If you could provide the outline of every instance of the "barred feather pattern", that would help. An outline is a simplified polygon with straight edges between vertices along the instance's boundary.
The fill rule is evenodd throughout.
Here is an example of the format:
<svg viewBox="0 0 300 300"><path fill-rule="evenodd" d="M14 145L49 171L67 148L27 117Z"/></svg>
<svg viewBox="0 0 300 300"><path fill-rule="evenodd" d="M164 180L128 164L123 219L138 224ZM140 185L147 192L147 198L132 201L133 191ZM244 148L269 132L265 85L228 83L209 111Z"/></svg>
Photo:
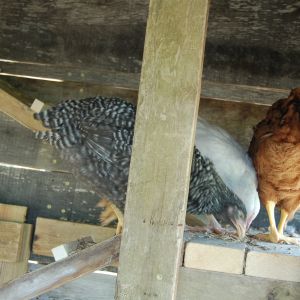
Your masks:
<svg viewBox="0 0 300 300"><path fill-rule="evenodd" d="M119 98L96 97L79 100L67 100L54 107L40 113L35 114L35 118L42 121L43 125L50 131L36 133L36 138L45 140L58 149L62 158L70 163L72 172L79 178L91 184L100 197L106 197L115 203L120 209L124 209L133 138L136 108L131 104ZM189 197L187 211L191 213L198 213L217 214L222 212L227 203L235 203L245 211L244 205L235 194L228 189L216 172L212 162L208 159L203 157L195 147L192 166Z"/></svg>
<svg viewBox="0 0 300 300"><path fill-rule="evenodd" d="M246 216L246 210L244 205L240 199L226 186L216 171L212 162L206 157L202 156L199 150L195 146L192 164L190 184L187 212L194 214L220 214L230 205L235 205L241 209Z"/></svg>

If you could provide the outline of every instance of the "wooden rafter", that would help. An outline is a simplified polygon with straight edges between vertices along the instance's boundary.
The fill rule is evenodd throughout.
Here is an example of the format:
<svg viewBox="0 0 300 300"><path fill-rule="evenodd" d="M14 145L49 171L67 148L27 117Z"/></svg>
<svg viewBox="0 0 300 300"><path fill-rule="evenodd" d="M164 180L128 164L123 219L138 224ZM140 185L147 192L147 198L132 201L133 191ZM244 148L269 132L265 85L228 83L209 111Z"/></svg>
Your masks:
<svg viewBox="0 0 300 300"><path fill-rule="evenodd" d="M24 126L33 131L44 130L45 130L45 126L44 128L41 123L33 118L33 112L28 106L24 104L16 98L0 88L0 111L1 111L6 114L13 118Z"/></svg>

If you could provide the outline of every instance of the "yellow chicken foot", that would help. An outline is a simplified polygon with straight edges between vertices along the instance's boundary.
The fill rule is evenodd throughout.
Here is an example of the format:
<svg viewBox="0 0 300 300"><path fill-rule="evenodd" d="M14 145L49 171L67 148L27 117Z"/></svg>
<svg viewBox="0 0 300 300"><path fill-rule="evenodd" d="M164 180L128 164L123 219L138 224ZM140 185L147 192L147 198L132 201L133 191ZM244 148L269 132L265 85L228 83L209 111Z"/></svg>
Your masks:
<svg viewBox="0 0 300 300"><path fill-rule="evenodd" d="M300 245L300 241L296 238L284 236L283 232L288 217L288 213L283 209L281 209L281 216L280 221L278 225L278 229L277 231L274 214L275 204L275 203L270 201L266 203L266 207L268 214L270 225L270 233L268 234L260 234L256 235L257 238L264 241L269 241L275 243L280 243L285 242L283 243L291 244Z"/></svg>
<svg viewBox="0 0 300 300"><path fill-rule="evenodd" d="M288 244L291 244L300 245L300 243L299 239L291 237L284 236L283 232L285 227L286 222L287 224L288 215L290 214L283 209L281 209L281 216L280 221L278 225L279 241L280 242L284 242Z"/></svg>
<svg viewBox="0 0 300 300"><path fill-rule="evenodd" d="M116 215L118 220L116 232L116 235L121 234L124 227L124 216L122 212L113 204L111 204L111 207L114 211Z"/></svg>
<svg viewBox="0 0 300 300"><path fill-rule="evenodd" d="M274 213L275 207L275 202L271 201L268 201L266 204L266 208L269 220L270 226L270 233L268 234L257 234L255 237L261 240L266 241L272 242L274 243L278 243L279 239L279 234L277 230L276 225Z"/></svg>
<svg viewBox="0 0 300 300"><path fill-rule="evenodd" d="M106 226L110 224L112 222L116 220L118 220L116 232L116 234L120 234L122 232L124 225L124 220L123 213L113 204L108 200L106 199L101 199L96 206L99 207L105 208L101 213L99 219L102 226Z"/></svg>

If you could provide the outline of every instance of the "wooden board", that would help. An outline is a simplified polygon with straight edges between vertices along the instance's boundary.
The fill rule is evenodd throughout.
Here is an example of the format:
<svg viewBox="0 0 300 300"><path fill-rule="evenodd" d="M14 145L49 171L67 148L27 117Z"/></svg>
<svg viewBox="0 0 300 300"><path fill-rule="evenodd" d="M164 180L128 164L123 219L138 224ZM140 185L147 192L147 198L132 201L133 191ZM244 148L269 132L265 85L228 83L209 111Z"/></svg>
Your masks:
<svg viewBox="0 0 300 300"><path fill-rule="evenodd" d="M41 130L45 130L45 129L41 124L40 122L36 121L33 117L33 111L27 106L11 95L0 88L0 111L1 111L7 114L18 121L19 122L24 126L34 131Z"/></svg>
<svg viewBox="0 0 300 300"><path fill-rule="evenodd" d="M33 253L39 255L49 256L53 256L51 250L53 248L58 246L75 240L84 237L88 236L92 236L96 242L101 242L115 235L115 229L93 225L76 223L54 220L42 218L37 218L34 241L33 246Z"/></svg>
<svg viewBox="0 0 300 300"><path fill-rule="evenodd" d="M71 281L84 275L107 266L115 262L119 254L121 236L119 235L100 243L96 244L64 259L39 269L34 272L28 273L21 277L4 285L0 289L0 298L8 300L28 300Z"/></svg>
<svg viewBox="0 0 300 300"><path fill-rule="evenodd" d="M117 274L113 273L106 274L108 272L98 273L99 272L86 275L74 281L68 283L59 288L53 290L42 295L37 298L40 300L65 300L69 299L76 300L114 300L116 277ZM38 267L42 267L40 264Z"/></svg>
<svg viewBox="0 0 300 300"><path fill-rule="evenodd" d="M295 245L278 244L263 242L254 239L247 242L235 241L203 234L192 235L186 234L185 237L188 241L186 245L183 265L189 268L235 274L244 274L250 276L262 277L270 279L283 280L300 283L300 276L299 272L300 262L300 248ZM253 236L256 232L250 232Z"/></svg>
<svg viewBox="0 0 300 300"><path fill-rule="evenodd" d="M24 223L26 218L27 211L27 207L23 206L10 205L6 204L0 203L0 220L3 220L13 222L17 222Z"/></svg>
<svg viewBox="0 0 300 300"><path fill-rule="evenodd" d="M118 86L109 86L92 83L87 80L83 82L66 81L62 82L49 81L15 77L9 76L2 76L0 79L0 86L17 98L30 105L35 98L39 99L49 105L53 105L65 99L78 99L97 95L110 96L117 96L128 100L136 104L138 83L130 88L126 88ZM203 80L201 94L201 98L220 99L226 101L235 101L270 105L280 98L287 97L290 91L289 89L275 89L277 88L232 84L225 84L221 82L215 82Z"/></svg>
<svg viewBox="0 0 300 300"><path fill-rule="evenodd" d="M0 198L2 203L26 206L30 207L27 220L29 223L34 224L37 216L79 222L83 223L98 224L98 220L101 209L96 207L101 195L95 194L90 188L79 181L77 182L72 174L59 172L49 172L37 170L24 169L12 166L12 167L0 165Z"/></svg>
<svg viewBox="0 0 300 300"><path fill-rule="evenodd" d="M193 240L187 243L185 247L184 261L183 265L190 268L228 273L235 274L243 274L244 269L245 253L246 245L239 243L226 242L222 240L214 239L209 239L205 238Z"/></svg>
<svg viewBox="0 0 300 300"><path fill-rule="evenodd" d="M14 263L10 262L0 262L0 284L7 282L20 276L26 273L28 269L28 260L30 256L31 241L32 235L32 225L30 224L24 224L23 236L22 236L20 248L21 250L19 261Z"/></svg>
<svg viewBox="0 0 300 300"><path fill-rule="evenodd" d="M0 113L0 135L1 141L0 148L0 156L1 154L0 163L9 164L51 171L67 171L67 166L61 160L58 153L52 146L35 139L34 133L29 130L18 123L10 117L4 114Z"/></svg>
<svg viewBox="0 0 300 300"><path fill-rule="evenodd" d="M178 268L181 262L183 233L187 198L189 189L189 179L201 86L201 80L206 28L208 13L208 1L175 0L162 2L151 1L147 29L135 127L135 134L130 169L125 212L125 227L122 239L116 299L141 299L145 298L168 299L175 299L176 295Z"/></svg>
<svg viewBox="0 0 300 300"><path fill-rule="evenodd" d="M0 58L14 62L3 61L0 65L2 74L12 74L74 80L90 80L119 85L138 82L138 76L133 80L134 75L140 72L149 0L102 1L92 0L87 4L72 0L59 3L25 0L20 5L19 1L14 0L7 3L1 3L1 16L0 25L3 29L0 38ZM299 65L294 63L300 58L299 44L300 40L298 10L297 3L289 0L275 1L271 3L267 0L241 2L236 0L228 1L212 1L208 30L204 71L204 78L212 81L284 88L290 88L299 84ZM37 30L36 23L40 24Z"/></svg>
<svg viewBox="0 0 300 300"><path fill-rule="evenodd" d="M260 277L275 279L280 280L285 280L292 281L300 283L300 247L292 245L285 245L265 243L260 243L264 245L264 251L260 248L254 247L248 252L247 256L245 272L246 275Z"/></svg>
<svg viewBox="0 0 300 300"><path fill-rule="evenodd" d="M8 262L0 262L0 284L7 282L18 277L27 272L28 268L28 260L30 256L31 241L32 231L32 225L28 224L23 224L23 235L21 241L21 245L20 249L21 249L20 257L19 261L14 263ZM0 207L0 219L3 220L24 223L26 214L28 208L26 207L2 204L1 202Z"/></svg>
<svg viewBox="0 0 300 300"><path fill-rule="evenodd" d="M239 275L233 275L215 272L203 271L186 268L180 268L177 300L214 300L219 299L230 300L241 299L241 297L246 300L268 300L272 299L281 300L299 300L300 288L299 283L285 281L275 280ZM39 296L39 300L65 300L69 299L76 300L114 300L116 276L112 274L98 274L92 273L49 292L43 295Z"/></svg>
<svg viewBox="0 0 300 300"><path fill-rule="evenodd" d="M178 293L177 300L199 300L214 300L218 299L227 300L239 299L248 300L265 300L269 299L284 300L298 300L300 293L300 283L295 283L287 281L273 280L242 275L238 275L198 270L189 268L181 268L179 274Z"/></svg>
<svg viewBox="0 0 300 300"><path fill-rule="evenodd" d="M21 242L23 234L23 224L19 223L13 222L0 221L0 261L9 262L16 262L20 259L21 245L22 247Z"/></svg>

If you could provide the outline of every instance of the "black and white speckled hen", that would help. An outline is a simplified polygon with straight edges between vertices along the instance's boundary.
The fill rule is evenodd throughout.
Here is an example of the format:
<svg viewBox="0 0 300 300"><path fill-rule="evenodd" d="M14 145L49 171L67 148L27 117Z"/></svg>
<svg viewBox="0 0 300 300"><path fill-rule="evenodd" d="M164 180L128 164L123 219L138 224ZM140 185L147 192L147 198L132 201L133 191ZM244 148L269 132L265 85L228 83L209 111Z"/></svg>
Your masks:
<svg viewBox="0 0 300 300"><path fill-rule="evenodd" d="M40 113L35 114L35 118L42 121L44 126L51 130L37 133L37 138L47 140L59 150L63 159L71 163L73 173L83 180L87 181L92 184L95 191L103 198L109 199L115 206L115 211L119 220L119 232L123 226L122 213L124 209L133 138L136 109L134 105L118 98L95 97L81 100L69 100ZM212 162L207 158L203 157L195 147L192 165L187 212L194 214L208 214L221 215L235 227L240 238L245 235L246 225L246 209L243 203L224 183L216 171Z"/></svg>

